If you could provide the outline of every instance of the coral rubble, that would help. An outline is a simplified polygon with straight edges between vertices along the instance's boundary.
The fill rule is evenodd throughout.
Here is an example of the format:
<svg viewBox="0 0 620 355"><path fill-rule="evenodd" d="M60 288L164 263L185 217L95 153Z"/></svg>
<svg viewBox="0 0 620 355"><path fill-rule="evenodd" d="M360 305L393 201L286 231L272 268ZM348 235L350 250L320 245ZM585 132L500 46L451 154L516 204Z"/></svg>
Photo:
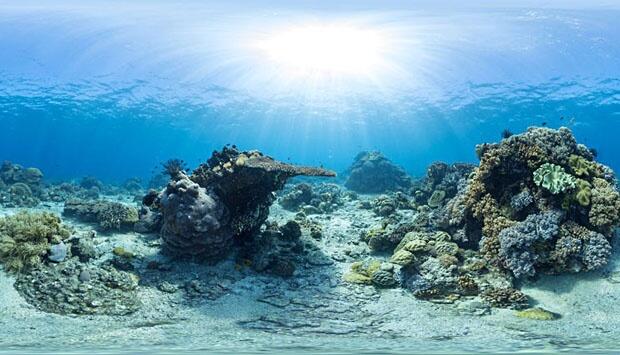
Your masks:
<svg viewBox="0 0 620 355"><path fill-rule="evenodd" d="M138 279L135 275L117 270L111 266L107 265L99 267L80 263L74 260L48 268L36 269L28 273L19 275L16 282L15 287L26 300L37 308L46 312L62 314L71 314L126 315L134 312L142 305L137 294Z"/></svg>

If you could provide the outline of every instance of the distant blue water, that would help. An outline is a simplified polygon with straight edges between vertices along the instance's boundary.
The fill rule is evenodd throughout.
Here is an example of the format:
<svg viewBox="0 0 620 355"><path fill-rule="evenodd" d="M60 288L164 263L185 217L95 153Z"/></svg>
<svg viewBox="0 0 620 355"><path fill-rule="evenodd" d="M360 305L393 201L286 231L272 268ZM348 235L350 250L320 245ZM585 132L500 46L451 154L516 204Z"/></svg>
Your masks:
<svg viewBox="0 0 620 355"><path fill-rule="evenodd" d="M299 2L294 5L281 2L219 4L191 1L175 7L169 3L135 1L115 8L96 2L0 2L0 158L41 168L49 179L77 178L89 174L111 182L137 176L147 180L160 162L176 156L195 166L228 142L245 149L258 149L281 160L345 170L359 150L378 149L416 176L423 174L426 166L436 160L476 162L474 144L497 141L504 127L516 133L531 125L569 126L580 141L598 150L600 160L620 171L617 141L620 127L620 8L610 1L581 6L578 2L549 2L544 9L523 2L490 7L478 6L458 7L452 2L442 6L425 1L416 6L404 2L343 2L338 6L317 2ZM318 20L335 22L354 20L369 27L387 29L396 39L388 56L399 73L370 78L355 78L310 87L305 81L284 80L280 71L240 48L244 38L268 28Z"/></svg>

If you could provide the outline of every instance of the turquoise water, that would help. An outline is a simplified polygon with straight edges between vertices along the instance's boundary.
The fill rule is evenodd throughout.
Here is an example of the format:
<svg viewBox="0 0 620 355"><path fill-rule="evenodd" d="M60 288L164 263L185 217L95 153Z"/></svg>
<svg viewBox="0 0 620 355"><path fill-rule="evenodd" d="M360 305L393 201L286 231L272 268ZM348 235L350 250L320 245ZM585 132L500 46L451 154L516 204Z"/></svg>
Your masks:
<svg viewBox="0 0 620 355"><path fill-rule="evenodd" d="M598 161L620 172L620 25L620 4L616 1L501 1L406 1L281 1L126 1L122 3L99 1L0 1L0 159L43 170L46 181L76 180L92 175L107 183L119 183L136 176L146 184L167 159L180 158L194 168L228 143L245 150L256 149L282 161L324 167L344 173L360 150L379 150L413 176L422 176L434 161L477 163L475 144L500 141L503 129L519 134L531 126L569 127L579 142L598 150ZM306 25L315 28L343 26L361 31L362 51L377 44L376 59L347 57L348 63L337 62L338 48L330 48L318 58L330 66L303 70L279 51L279 56L257 49L257 44ZM408 352L414 347L434 351L526 350L540 338L497 344L477 333L482 343L437 341L431 337L393 345L386 338L373 345L385 353ZM293 351L346 353L359 344L357 339L301 339L289 336ZM617 348L605 334L598 340L552 344L551 350ZM174 330L190 349L211 348L196 324L187 335L181 325ZM292 351L276 336L256 340L241 332L231 339L256 343L257 349ZM184 348L162 334L154 348ZM222 348L237 353L244 347L222 337ZM138 350L150 353L147 341L137 340ZM124 350L122 345L110 344L111 352ZM107 341L90 334L95 345ZM377 34L378 45L368 33ZM293 46L305 40L293 38ZM360 347L372 350L372 342Z"/></svg>

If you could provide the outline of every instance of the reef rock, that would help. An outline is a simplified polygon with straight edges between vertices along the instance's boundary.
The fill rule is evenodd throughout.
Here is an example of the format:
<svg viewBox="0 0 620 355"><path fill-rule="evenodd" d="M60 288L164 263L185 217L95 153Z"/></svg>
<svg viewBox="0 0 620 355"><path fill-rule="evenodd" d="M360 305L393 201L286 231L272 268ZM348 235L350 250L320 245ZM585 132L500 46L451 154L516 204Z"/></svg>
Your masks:
<svg viewBox="0 0 620 355"><path fill-rule="evenodd" d="M307 183L300 183L286 190L283 195L279 198L278 202L284 209L295 212L302 211L310 211L316 213L329 213L341 207L347 200L351 200L357 198L353 192L345 192L339 185L324 183L318 184L313 186Z"/></svg>
<svg viewBox="0 0 620 355"><path fill-rule="evenodd" d="M250 243L244 246L244 254L253 269L259 272L265 271L278 276L284 277L288 277L292 276L296 269L297 262L304 250L303 243L299 240L302 234L300 225L294 221L289 221L281 226L275 224L268 224L263 232L252 239Z"/></svg>
<svg viewBox="0 0 620 355"><path fill-rule="evenodd" d="M383 193L391 191L403 191L409 189L412 183L410 178L402 168L393 163L380 152L375 151L371 152L361 152L356 156L352 165L348 170L348 177L344 185L349 189L359 193L366 193L370 194L377 193Z"/></svg>
<svg viewBox="0 0 620 355"><path fill-rule="evenodd" d="M173 255L199 257L205 260L217 261L229 252L233 243L237 240L241 242L258 235L261 226L267 219L270 207L276 198L274 192L283 188L289 178L300 175L335 177L334 172L320 168L297 166L279 162L257 151L242 152L233 147L226 147L221 151L216 151L206 163L202 164L189 176L180 171L153 202L162 214L162 235L165 250Z"/></svg>

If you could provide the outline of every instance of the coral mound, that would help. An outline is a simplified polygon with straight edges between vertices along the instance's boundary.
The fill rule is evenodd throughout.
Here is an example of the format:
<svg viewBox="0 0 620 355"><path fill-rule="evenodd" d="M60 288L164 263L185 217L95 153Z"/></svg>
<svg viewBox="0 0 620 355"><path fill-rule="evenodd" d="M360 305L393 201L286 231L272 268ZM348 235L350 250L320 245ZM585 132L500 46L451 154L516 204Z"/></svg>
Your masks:
<svg viewBox="0 0 620 355"><path fill-rule="evenodd" d="M525 133L512 136L497 144L484 144L477 147L480 163L464 189L446 206L448 223L452 231L459 230L480 243L480 250L487 260L503 269L511 271L517 278L533 276L538 272L557 272L591 270L606 264L610 251L610 242L614 228L620 224L620 196L614 185L615 179L612 169L597 162L588 148L577 143L569 129L530 128Z"/></svg>
<svg viewBox="0 0 620 355"><path fill-rule="evenodd" d="M76 218L84 222L97 224L98 228L104 231L113 230L131 229L138 220L138 211L136 207L131 206L118 202L102 200L88 200L73 199L65 201L63 215Z"/></svg>
<svg viewBox="0 0 620 355"><path fill-rule="evenodd" d="M198 257L208 260L215 261L226 255L235 239L241 240L256 236L268 216L269 208L275 199L275 191L282 189L289 178L300 175L335 177L335 172L320 168L297 166L279 162L257 151L240 151L233 147L226 147L219 151L214 152L209 160L200 166L189 176L180 171L154 201L163 217L162 235L165 250L173 255Z"/></svg>
<svg viewBox="0 0 620 355"><path fill-rule="evenodd" d="M476 168L461 164L433 163L424 179L415 182L413 188L417 214L412 221L397 221L394 228L385 223L382 228L369 229L362 237L373 252L391 251L390 263L394 265L400 286L411 291L416 297L444 302L475 296L491 306L519 309L528 307L528 297L516 288L516 281L536 276L541 273L564 273L596 270L606 265L611 255L613 232L620 223L620 195L615 186L615 177L611 169L595 161L590 149L577 143L569 129L530 128L526 133L511 136L496 144L484 144L477 147L480 163ZM371 284L369 273L347 274L347 282Z"/></svg>
<svg viewBox="0 0 620 355"><path fill-rule="evenodd" d="M355 157L354 162L348 171L349 175L344 185L349 189L361 193L383 193L391 191L398 191L410 189L412 183L410 178L403 169L393 163L380 152L375 151L371 152L361 152Z"/></svg>
<svg viewBox="0 0 620 355"><path fill-rule="evenodd" d="M8 161L4 161L0 166L0 204L9 207L33 207L39 204L40 200L44 197L43 184L43 174L38 168L24 168L20 165L12 163Z"/></svg>

